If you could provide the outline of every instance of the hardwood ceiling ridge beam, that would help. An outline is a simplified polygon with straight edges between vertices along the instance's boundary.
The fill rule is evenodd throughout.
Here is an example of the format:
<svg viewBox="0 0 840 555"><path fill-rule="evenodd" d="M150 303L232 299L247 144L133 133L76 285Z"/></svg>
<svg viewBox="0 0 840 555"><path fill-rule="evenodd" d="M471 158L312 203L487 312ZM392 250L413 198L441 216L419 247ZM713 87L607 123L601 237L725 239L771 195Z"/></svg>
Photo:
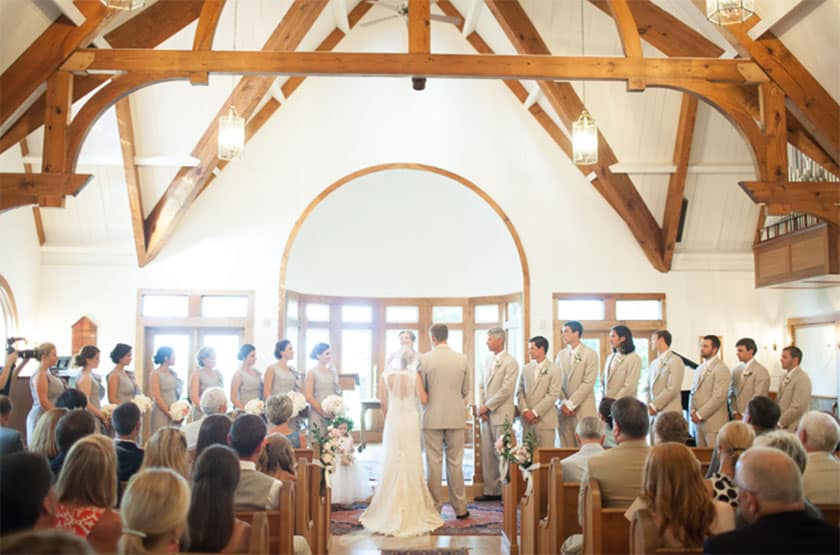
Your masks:
<svg viewBox="0 0 840 555"><path fill-rule="evenodd" d="M138 168L135 163L136 151L132 111L129 98L125 96L115 104L117 124L125 176L137 262L139 267L143 267L146 262L146 249L141 182Z"/></svg>
<svg viewBox="0 0 840 555"><path fill-rule="evenodd" d="M39 243L39 246L44 246L46 242L46 237L42 217L39 206L33 206L32 210L34 222ZM29 153L28 143L26 139L22 139L19 144L22 156L25 160ZM24 162L24 171L26 174L30 174L34 173L31 163Z"/></svg>
<svg viewBox="0 0 840 555"><path fill-rule="evenodd" d="M629 6L628 0L608 0L608 4L617 28L625 56L632 58L643 58L643 53L639 32L632 13ZM644 82L639 80L628 80L628 91L639 91L644 90L645 86Z"/></svg>
<svg viewBox="0 0 840 555"><path fill-rule="evenodd" d="M408 32L409 38L408 43L408 51L411 53L430 53L430 0L408 0Z"/></svg>
<svg viewBox="0 0 840 555"><path fill-rule="evenodd" d="M31 204L39 204L41 198L63 198L68 195L77 195L92 178L93 174L45 173L0 173L0 212L8 209Z"/></svg>
<svg viewBox="0 0 840 555"><path fill-rule="evenodd" d="M674 151L672 159L676 167L676 171L670 175L662 225L662 234L663 254L665 265L670 269L672 265L682 208L687 172L696 120L698 102L697 98L689 94L683 94L677 129Z"/></svg>
<svg viewBox="0 0 840 555"><path fill-rule="evenodd" d="M204 0L198 22L193 42L193 51L207 51L211 50L216 31L224 5L226 0ZM195 72L190 74L190 83L193 85L209 85L209 76L207 72Z"/></svg>
<svg viewBox="0 0 840 555"><path fill-rule="evenodd" d="M836 182L825 181L821 182L755 181L744 181L739 184L744 191L754 202L766 204L769 215L780 215L795 211L810 213L835 224L840 224L840 185Z"/></svg>

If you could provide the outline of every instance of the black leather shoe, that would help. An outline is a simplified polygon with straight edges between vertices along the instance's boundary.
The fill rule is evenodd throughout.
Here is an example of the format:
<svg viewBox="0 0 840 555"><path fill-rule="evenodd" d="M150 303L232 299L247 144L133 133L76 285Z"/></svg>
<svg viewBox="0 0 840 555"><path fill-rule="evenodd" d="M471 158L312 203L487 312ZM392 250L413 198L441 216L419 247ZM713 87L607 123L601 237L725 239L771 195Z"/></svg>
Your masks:
<svg viewBox="0 0 840 555"><path fill-rule="evenodd" d="M502 496L498 495L488 495L484 494L476 497L475 497L474 501L480 502L489 501L500 501Z"/></svg>
<svg viewBox="0 0 840 555"><path fill-rule="evenodd" d="M466 513L460 515L456 515L456 518L460 520L462 520L470 517L470 515L469 511L464 512Z"/></svg>

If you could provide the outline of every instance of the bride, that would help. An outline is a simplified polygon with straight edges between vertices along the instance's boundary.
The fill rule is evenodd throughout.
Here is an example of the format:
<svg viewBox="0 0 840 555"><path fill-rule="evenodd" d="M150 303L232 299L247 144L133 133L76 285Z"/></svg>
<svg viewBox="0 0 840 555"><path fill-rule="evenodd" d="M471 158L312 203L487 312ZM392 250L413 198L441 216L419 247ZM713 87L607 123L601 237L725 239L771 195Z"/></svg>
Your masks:
<svg viewBox="0 0 840 555"><path fill-rule="evenodd" d="M391 536L402 537L422 535L440 527L443 523L427 487L423 471L420 447L420 420L417 401L426 405L428 398L421 377L414 369L414 352L403 348L399 361L400 368L387 367L379 382L380 399L385 416L383 444L385 454L382 466L383 472L371 503L359 519L363 526L371 531Z"/></svg>

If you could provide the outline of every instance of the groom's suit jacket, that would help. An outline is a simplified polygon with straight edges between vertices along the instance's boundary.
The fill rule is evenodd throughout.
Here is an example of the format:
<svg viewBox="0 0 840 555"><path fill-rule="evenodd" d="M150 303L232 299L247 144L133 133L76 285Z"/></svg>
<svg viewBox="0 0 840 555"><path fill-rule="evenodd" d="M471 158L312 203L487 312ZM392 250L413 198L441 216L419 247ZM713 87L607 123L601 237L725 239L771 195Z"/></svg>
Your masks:
<svg viewBox="0 0 840 555"><path fill-rule="evenodd" d="M499 357L494 356L489 359L479 383L479 405L486 405L490 410L488 423L492 426L502 426L506 420L513 422L514 418L514 396L519 368L517 361L505 350Z"/></svg>
<svg viewBox="0 0 840 555"><path fill-rule="evenodd" d="M432 351L421 355L419 365L429 397L428 403L423 407L423 429L461 429L465 427L466 417L464 402L469 392L469 366L466 356L453 350L447 345L438 345Z"/></svg>

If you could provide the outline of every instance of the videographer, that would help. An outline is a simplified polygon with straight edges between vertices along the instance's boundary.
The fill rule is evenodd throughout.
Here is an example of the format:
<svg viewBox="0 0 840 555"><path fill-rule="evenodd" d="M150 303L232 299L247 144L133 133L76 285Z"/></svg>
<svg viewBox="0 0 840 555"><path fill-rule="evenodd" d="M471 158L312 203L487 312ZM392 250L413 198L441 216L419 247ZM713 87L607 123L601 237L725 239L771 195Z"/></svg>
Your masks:
<svg viewBox="0 0 840 555"><path fill-rule="evenodd" d="M14 380L30 359L25 357L21 364L16 367L16 363L20 356L18 352L14 347L13 342L9 343L7 340L8 347L4 363L0 371L0 394L10 396L10 391Z"/></svg>
<svg viewBox="0 0 840 555"><path fill-rule="evenodd" d="M35 358L40 362L39 369L30 377L30 389L33 399L33 405L27 416L26 424L28 438L32 436L37 421L43 413L52 408L59 395L66 389L61 379L53 375L49 370L57 363L58 359L55 345L51 343L42 343L35 350Z"/></svg>

